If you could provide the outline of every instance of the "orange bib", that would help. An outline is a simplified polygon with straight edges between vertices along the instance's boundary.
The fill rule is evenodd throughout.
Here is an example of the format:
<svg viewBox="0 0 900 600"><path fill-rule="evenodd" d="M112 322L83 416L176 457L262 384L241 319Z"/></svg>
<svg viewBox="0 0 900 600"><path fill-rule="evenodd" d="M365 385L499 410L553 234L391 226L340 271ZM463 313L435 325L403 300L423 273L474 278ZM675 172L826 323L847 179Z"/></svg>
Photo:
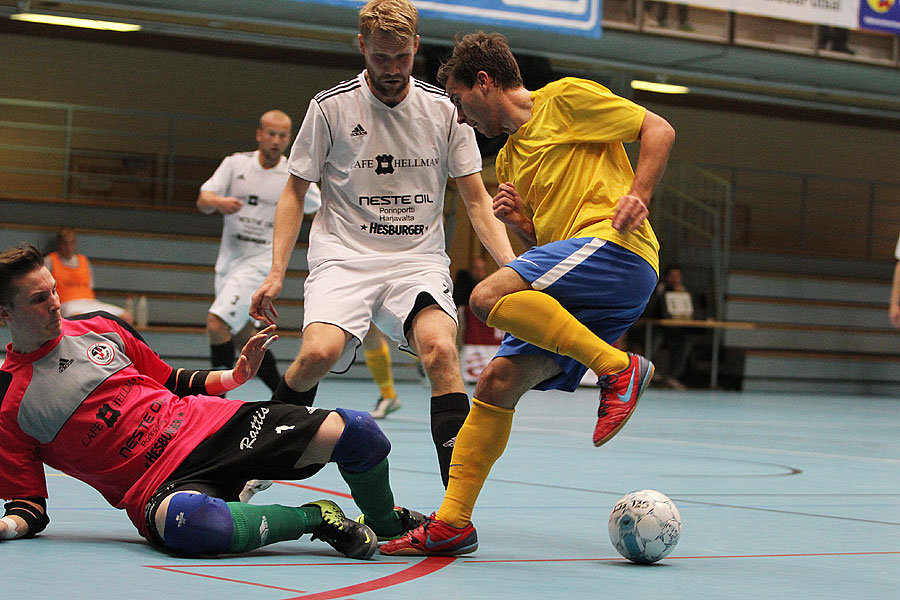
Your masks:
<svg viewBox="0 0 900 600"><path fill-rule="evenodd" d="M52 266L52 273L57 283L57 292L61 302L84 299L95 300L95 295L91 287L91 281L89 265L86 257L82 255L77 255L78 261L78 266L74 268L66 266L62 261L57 252L53 252L49 254Z"/></svg>

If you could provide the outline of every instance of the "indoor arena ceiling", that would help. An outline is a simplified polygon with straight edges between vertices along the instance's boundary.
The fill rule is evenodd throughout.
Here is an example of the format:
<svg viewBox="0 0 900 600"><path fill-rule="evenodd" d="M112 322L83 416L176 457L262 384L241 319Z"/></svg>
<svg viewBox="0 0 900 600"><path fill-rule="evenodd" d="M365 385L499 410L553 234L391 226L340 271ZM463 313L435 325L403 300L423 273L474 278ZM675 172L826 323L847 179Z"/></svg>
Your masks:
<svg viewBox="0 0 900 600"><path fill-rule="evenodd" d="M699 92L719 99L779 104L799 108L816 108L900 121L900 68L837 60L606 29L600 39L512 29L503 29L515 51L547 56L559 70L590 75L636 77L686 85ZM246 43L269 47L355 54L356 9L287 0L122 0L117 2L0 0L0 19L30 5L30 10L73 16L120 20L141 24L143 33ZM473 16L472 23L426 19L420 24L423 43L448 46L454 34L482 27Z"/></svg>

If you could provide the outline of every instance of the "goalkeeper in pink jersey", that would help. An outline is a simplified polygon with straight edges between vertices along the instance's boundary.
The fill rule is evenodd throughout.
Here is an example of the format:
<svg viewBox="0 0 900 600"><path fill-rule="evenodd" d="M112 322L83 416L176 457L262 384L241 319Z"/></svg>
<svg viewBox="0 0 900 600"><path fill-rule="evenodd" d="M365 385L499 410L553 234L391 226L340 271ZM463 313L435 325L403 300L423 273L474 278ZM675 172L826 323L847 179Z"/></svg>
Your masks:
<svg viewBox="0 0 900 600"><path fill-rule="evenodd" d="M0 251L0 319L9 328L11 340L0 373L0 498L7 500L0 522L0 541L32 537L48 526L45 463L96 488L110 504L125 511L142 536L157 545L188 556L240 553L279 541L297 539L308 532L350 558L370 558L380 540L394 538L419 525L422 515L395 507L388 476L389 441L367 413L343 409L328 410L268 402L247 402L217 397L249 380L256 372L269 343L276 338L272 325L249 339L233 369L212 371L176 370L164 362L129 325L109 313L95 312L71 320L62 318L56 284L37 249L29 246ZM305 479L330 462L336 463L364 517L364 524L347 519L336 503L325 499L297 506L257 505L237 501L247 479Z"/></svg>

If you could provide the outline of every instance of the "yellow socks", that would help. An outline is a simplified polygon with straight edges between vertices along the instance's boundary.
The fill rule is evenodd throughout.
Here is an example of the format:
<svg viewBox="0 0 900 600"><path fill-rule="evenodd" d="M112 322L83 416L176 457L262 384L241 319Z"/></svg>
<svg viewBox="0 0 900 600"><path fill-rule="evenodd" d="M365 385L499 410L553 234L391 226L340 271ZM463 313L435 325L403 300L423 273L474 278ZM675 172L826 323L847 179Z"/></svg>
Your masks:
<svg viewBox="0 0 900 600"><path fill-rule="evenodd" d="M396 394L392 374L390 354L390 349L386 342L382 341L381 346L374 350L365 350L364 353L366 363L373 377L374 381L379 388L382 398L391 399L396 398Z"/></svg>
<svg viewBox="0 0 900 600"><path fill-rule="evenodd" d="M473 509L481 489L493 465L504 451L511 431L514 410L497 407L473 399L471 410L457 436L452 456L449 474L449 481L443 501L435 516L453 527L464 527L470 522Z"/></svg>
<svg viewBox="0 0 900 600"><path fill-rule="evenodd" d="M570 357L587 366L598 375L618 372L628 367L629 361L626 353L610 345L597 336L581 323L554 298L545 293L533 290L514 292L501 298L493 308L486 322L490 326L506 331L518 338L535 346Z"/></svg>

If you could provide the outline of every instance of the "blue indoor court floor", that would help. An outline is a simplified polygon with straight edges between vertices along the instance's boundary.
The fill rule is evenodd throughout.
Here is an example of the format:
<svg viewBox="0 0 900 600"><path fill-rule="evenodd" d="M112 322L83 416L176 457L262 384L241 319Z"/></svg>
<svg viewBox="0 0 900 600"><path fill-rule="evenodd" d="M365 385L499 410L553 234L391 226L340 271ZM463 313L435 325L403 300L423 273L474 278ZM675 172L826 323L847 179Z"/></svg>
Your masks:
<svg viewBox="0 0 900 600"><path fill-rule="evenodd" d="M585 387L573 394L531 392L521 400L506 453L495 466L474 513L481 546L475 553L455 558L386 557L377 554L370 562L345 559L323 543L304 539L269 546L243 556L189 560L162 554L143 542L122 511L111 509L98 493L69 477L48 470L50 527L36 539L0 543L0 556L5 566L0 598L49 600L81 598L150 599L320 599L393 600L595 598L682 600L718 599L900 599L900 397L747 394L731 392L648 390L628 426L602 449L591 446L597 391ZM414 382L397 384L404 406L381 423L394 445L390 458L396 503L430 514L440 503L442 492L428 421L428 388ZM657 489L675 500L683 520L682 538L671 556L652 566L636 566L619 557L607 537L607 517L615 501L628 491L647 488ZM294 505L332 496L351 517L358 514L334 465L303 482L279 482L253 501ZM372 382L333 377L321 384L316 405L370 410L377 392ZM238 398L264 399L267 391L254 380Z"/></svg>

